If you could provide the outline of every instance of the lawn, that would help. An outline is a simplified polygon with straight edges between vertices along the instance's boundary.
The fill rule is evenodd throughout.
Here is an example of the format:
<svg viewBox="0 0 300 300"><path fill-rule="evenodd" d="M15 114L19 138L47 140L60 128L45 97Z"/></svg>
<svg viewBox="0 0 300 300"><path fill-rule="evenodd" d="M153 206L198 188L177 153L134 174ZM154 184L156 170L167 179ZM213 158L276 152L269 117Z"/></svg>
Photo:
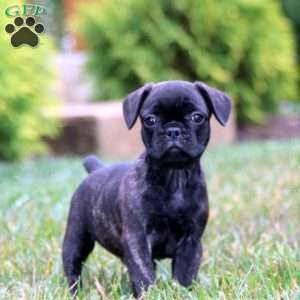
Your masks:
<svg viewBox="0 0 300 300"><path fill-rule="evenodd" d="M204 237L204 257L198 277L190 289L182 288L170 279L170 264L168 260L159 264L157 284L145 295L144 299L181 299L300 299L300 141L279 142L244 144L208 149L203 160L203 165L207 175L210 199L210 218ZM57 300L69 299L66 284L62 275L61 246L71 194L85 175L80 159L44 159L10 165L0 164L0 299ZM130 290L126 271L119 261L98 246L88 260L84 269L83 276L84 287L80 294L79 299L130 299Z"/></svg>

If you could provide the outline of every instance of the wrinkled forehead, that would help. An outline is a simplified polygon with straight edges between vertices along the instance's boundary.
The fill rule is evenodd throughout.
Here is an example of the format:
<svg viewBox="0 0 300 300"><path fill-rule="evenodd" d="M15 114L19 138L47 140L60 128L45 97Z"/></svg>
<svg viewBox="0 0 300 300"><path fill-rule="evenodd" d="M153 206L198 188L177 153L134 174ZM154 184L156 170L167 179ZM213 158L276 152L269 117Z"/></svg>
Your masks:
<svg viewBox="0 0 300 300"><path fill-rule="evenodd" d="M192 84L157 84L152 90L150 94L144 103L141 109L141 115L152 113L171 112L177 112L186 113L194 111L201 111L205 116L209 114L207 106L205 101Z"/></svg>

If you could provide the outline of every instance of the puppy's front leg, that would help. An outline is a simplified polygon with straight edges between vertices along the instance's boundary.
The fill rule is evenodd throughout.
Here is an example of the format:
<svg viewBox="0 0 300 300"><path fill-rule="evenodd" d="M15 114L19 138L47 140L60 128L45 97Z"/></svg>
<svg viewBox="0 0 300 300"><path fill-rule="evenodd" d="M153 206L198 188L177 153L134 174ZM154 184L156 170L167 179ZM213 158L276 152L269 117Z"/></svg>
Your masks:
<svg viewBox="0 0 300 300"><path fill-rule="evenodd" d="M134 230L126 230L123 234L122 239L124 254L124 262L127 266L133 290L134 296L138 298L141 294L143 289L145 290L154 282L155 278L154 266L152 260L146 237L143 228L136 225Z"/></svg>
<svg viewBox="0 0 300 300"><path fill-rule="evenodd" d="M201 241L196 240L192 236L188 236L182 240L176 251L176 253L172 261L172 269L173 277L182 285L186 287L190 285L195 278L197 274L200 265L202 254L202 248Z"/></svg>

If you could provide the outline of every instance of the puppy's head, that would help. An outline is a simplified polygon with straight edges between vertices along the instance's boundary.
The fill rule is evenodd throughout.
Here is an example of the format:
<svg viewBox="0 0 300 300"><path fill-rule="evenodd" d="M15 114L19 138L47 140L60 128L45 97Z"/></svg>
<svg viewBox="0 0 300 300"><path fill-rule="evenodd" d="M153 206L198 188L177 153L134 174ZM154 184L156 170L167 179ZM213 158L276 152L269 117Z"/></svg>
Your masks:
<svg viewBox="0 0 300 300"><path fill-rule="evenodd" d="M212 113L221 125L225 126L230 114L231 104L229 97L223 93L200 82L191 83L184 81L167 81L155 84L149 83L128 95L123 104L123 112L126 123L129 129L134 125L139 115L140 116L142 125L142 138L148 154L154 158L168 162L183 162L192 159L196 159L200 157L204 151L208 143L210 135L210 129L209 120Z"/></svg>

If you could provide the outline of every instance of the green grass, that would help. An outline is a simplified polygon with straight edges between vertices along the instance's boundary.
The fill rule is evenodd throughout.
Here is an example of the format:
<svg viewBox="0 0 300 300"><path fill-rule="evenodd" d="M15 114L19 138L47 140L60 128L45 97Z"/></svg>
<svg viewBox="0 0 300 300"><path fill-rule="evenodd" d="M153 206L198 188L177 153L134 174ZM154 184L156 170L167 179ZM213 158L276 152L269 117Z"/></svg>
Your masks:
<svg viewBox="0 0 300 300"><path fill-rule="evenodd" d="M144 299L185 299L300 299L300 140L280 143L245 144L208 149L203 162L206 171L210 198L210 219L204 237L204 254L202 266L197 279L190 289L181 288L170 276L170 264L168 260L159 264L157 284L145 295ZM62 275L61 248L71 194L85 175L79 159L43 159L41 160L11 165L0 165L0 299L40 299L69 299L66 283ZM98 246L88 260L83 273L84 287L80 294L79 299L130 299L130 289L126 271L119 261Z"/></svg>

